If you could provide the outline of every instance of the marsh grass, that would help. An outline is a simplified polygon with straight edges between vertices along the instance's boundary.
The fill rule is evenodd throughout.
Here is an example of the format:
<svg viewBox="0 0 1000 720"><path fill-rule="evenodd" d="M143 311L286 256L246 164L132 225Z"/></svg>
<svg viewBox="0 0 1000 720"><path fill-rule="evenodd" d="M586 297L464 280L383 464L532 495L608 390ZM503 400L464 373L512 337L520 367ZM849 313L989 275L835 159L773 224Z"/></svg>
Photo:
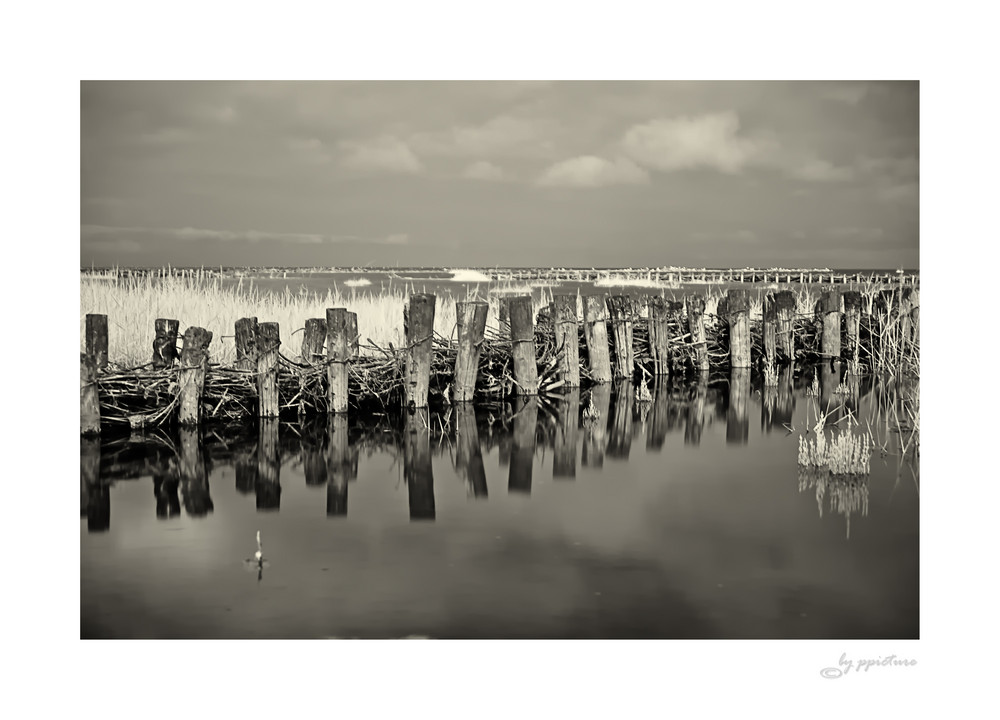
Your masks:
<svg viewBox="0 0 1000 720"><path fill-rule="evenodd" d="M824 426L826 417L821 415L814 426L812 438L799 437L798 465L819 470L825 469L832 475L867 475L870 471L870 461L872 449L872 440L870 432L854 432L854 424L849 415L846 427L833 428L828 439Z"/></svg>

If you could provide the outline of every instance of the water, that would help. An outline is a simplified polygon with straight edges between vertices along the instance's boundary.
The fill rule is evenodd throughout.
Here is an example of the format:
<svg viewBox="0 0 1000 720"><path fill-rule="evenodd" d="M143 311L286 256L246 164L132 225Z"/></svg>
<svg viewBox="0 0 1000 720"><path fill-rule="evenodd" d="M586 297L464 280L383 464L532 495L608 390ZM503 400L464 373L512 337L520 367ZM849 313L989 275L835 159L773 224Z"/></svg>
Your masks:
<svg viewBox="0 0 1000 720"><path fill-rule="evenodd" d="M777 389L761 388L743 374L653 389L652 404L636 404L633 387L600 388L548 402L535 401L422 416L319 419L299 425L267 422L234 436L220 431L178 432L144 440L84 441L81 451L81 637L194 638L917 638L919 634L919 461L897 456L907 436L880 427L886 413L902 407L897 386L865 380L846 395L835 393L839 378L824 376L820 398L809 397L810 372L797 378L784 374ZM850 481L804 472L797 467L798 438L814 421L817 403L833 410L828 425L849 410L868 420L890 455L875 451L869 477ZM253 562L258 529L262 538L263 567ZM601 414L596 422L581 417L591 405Z"/></svg>

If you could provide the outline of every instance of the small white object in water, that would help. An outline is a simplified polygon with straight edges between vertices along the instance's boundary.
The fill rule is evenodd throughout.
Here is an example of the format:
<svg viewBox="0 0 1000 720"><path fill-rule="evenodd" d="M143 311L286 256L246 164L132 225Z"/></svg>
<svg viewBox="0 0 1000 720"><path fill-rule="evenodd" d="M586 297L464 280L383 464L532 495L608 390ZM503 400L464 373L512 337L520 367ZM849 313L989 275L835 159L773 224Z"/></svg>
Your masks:
<svg viewBox="0 0 1000 720"><path fill-rule="evenodd" d="M256 534L256 537L258 548L257 552L255 554L255 559L259 564L262 559L261 543L260 536L260 531L258 530Z"/></svg>

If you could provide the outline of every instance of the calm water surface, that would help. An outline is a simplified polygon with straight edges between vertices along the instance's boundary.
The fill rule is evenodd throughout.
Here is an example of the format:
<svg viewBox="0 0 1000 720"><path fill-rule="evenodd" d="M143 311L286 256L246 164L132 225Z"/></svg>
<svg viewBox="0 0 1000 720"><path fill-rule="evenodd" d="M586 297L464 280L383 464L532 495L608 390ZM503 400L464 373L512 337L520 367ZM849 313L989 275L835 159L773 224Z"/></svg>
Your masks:
<svg viewBox="0 0 1000 720"><path fill-rule="evenodd" d="M84 441L81 450L81 635L85 638L729 638L917 638L919 634L919 467L916 459L898 457L905 434L879 431L884 412L900 405L894 388L866 380L848 396L835 393L838 379L824 376L821 398L809 397L807 380L785 374L777 389L763 389L741 375L653 389L653 403L636 403L633 387L601 388L543 402L370 420L325 418L299 425L264 423L236 437L216 432L179 432L126 441ZM851 410L869 421L890 454L874 451L869 477L852 481L799 470L798 439L814 421L816 404L834 410L829 423ZM252 561L259 529L265 561L262 568ZM597 422L582 417L591 404L601 414Z"/></svg>

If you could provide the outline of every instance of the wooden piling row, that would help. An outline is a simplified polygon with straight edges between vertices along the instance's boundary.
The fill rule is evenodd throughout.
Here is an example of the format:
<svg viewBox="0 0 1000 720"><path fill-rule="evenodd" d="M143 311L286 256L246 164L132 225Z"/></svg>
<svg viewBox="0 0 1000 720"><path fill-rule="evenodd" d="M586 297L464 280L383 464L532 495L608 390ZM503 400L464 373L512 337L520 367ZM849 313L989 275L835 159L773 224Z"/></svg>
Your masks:
<svg viewBox="0 0 1000 720"><path fill-rule="evenodd" d="M609 346L606 322L607 315L605 303L602 296L586 296L584 306L584 328L590 364L591 378L596 384L603 384L610 383L612 379Z"/></svg>
<svg viewBox="0 0 1000 720"><path fill-rule="evenodd" d="M577 318L577 295L557 295L553 298L554 310L554 332L556 348L556 352L560 354L559 369L559 375L565 387L570 388L580 387L579 348L579 338Z"/></svg>
<svg viewBox="0 0 1000 720"><path fill-rule="evenodd" d="M428 405L430 369L436 299L434 295L426 294L416 294L411 296L404 322L404 331L407 348L404 389L406 406L412 408L424 408ZM344 389L346 396L346 379ZM346 412L346 400L344 406Z"/></svg>
<svg viewBox="0 0 1000 720"><path fill-rule="evenodd" d="M330 308L326 310L328 377L328 391L329 411L333 413L348 413L348 368L347 364L349 359L348 314L346 308Z"/></svg>
<svg viewBox="0 0 1000 720"><path fill-rule="evenodd" d="M653 374L659 376L669 375L670 371L669 338L668 319L669 321L668 301L660 296L653 296L648 303L648 332L650 351L653 361Z"/></svg>
<svg viewBox="0 0 1000 720"><path fill-rule="evenodd" d="M211 332L199 327L188 327L185 333L178 377L179 411L178 421L183 426L196 426L200 423L202 394L208 365L208 348L213 336Z"/></svg>
<svg viewBox="0 0 1000 720"><path fill-rule="evenodd" d="M634 371L633 330L633 302L631 298L624 296L610 296L606 301L613 340L614 354L613 372L615 379L631 379Z"/></svg>
<svg viewBox="0 0 1000 720"><path fill-rule="evenodd" d="M727 295L727 312L730 335L730 367L735 368L749 368L751 363L751 343L749 321L749 295L745 289L735 289L729 291Z"/></svg>
<svg viewBox="0 0 1000 720"><path fill-rule="evenodd" d="M455 366L453 386L453 401L457 403L467 403L473 400L482 345L484 338L488 307L485 302L473 302L471 303L457 303L456 308L458 343L458 353Z"/></svg>
<svg viewBox="0 0 1000 720"><path fill-rule="evenodd" d="M703 297L699 295L686 297L689 338L695 352L694 369L699 372L706 372L710 370L707 349L707 341L705 332L704 321L705 302Z"/></svg>
<svg viewBox="0 0 1000 720"><path fill-rule="evenodd" d="M534 326L531 296L517 296L509 299L509 312L510 316L514 388L514 394L521 396L537 396L538 380L534 340Z"/></svg>
<svg viewBox="0 0 1000 720"><path fill-rule="evenodd" d="M822 293L821 297L817 304L817 312L822 318L822 329L820 350L823 356L835 359L839 358L841 354L841 328L840 295L839 291L831 290Z"/></svg>
<svg viewBox="0 0 1000 720"><path fill-rule="evenodd" d="M259 324L257 338L257 370L258 414L259 418L277 418L280 414L277 378L278 355L280 345L279 324L274 322L264 322Z"/></svg>

